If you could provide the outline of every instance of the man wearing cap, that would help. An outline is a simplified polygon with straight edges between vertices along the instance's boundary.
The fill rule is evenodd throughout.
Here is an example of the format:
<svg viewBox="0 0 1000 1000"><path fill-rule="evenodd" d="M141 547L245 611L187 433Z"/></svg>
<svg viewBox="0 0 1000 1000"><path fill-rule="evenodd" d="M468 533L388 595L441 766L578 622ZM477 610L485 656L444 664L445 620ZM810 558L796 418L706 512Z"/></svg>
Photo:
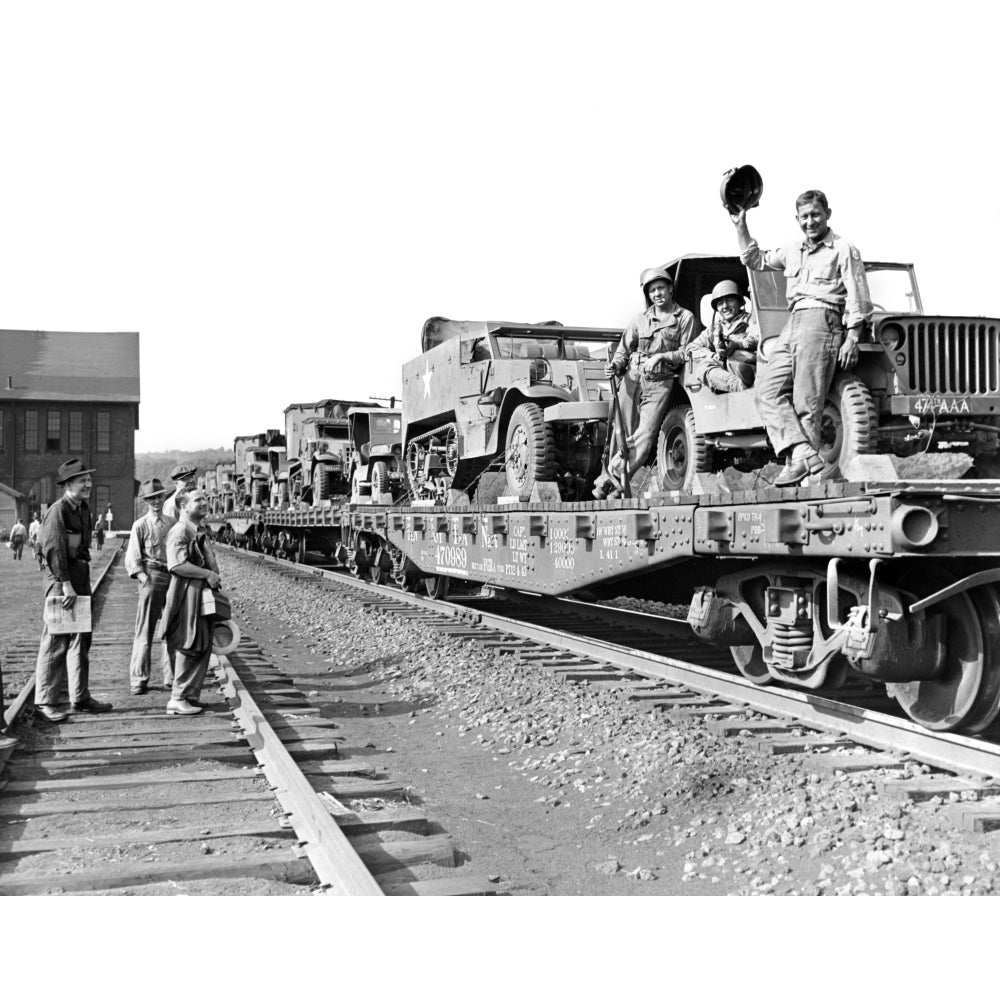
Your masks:
<svg viewBox="0 0 1000 1000"><path fill-rule="evenodd" d="M723 280L713 288L711 302L713 316L710 326L688 345L687 352L691 361L693 374L699 381L719 393L743 391L754 384L756 368L756 349L760 338L746 311L744 297L735 281Z"/></svg>
<svg viewBox="0 0 1000 1000"><path fill-rule="evenodd" d="M221 580L212 546L201 526L208 510L207 498L203 490L195 489L183 496L180 520L170 529L166 542L167 563L171 576L163 617L163 636L174 648L174 678L171 695L166 708L167 715L195 715L203 709L198 701L212 651L213 633L210 620L202 614L201 596L205 586L218 590Z"/></svg>
<svg viewBox="0 0 1000 1000"><path fill-rule="evenodd" d="M746 207L726 205L737 232L741 259L750 270L782 270L786 278L789 318L756 384L759 408L775 453L785 459L786 467L773 485L787 488L823 471L825 465L819 454L823 408L838 365L847 370L858 361L858 340L873 311L863 262L857 248L831 230L828 223L831 213L825 193L809 189L796 199L796 220L805 237L775 250L762 251L747 229Z"/></svg>
<svg viewBox="0 0 1000 1000"><path fill-rule="evenodd" d="M56 484L63 485L65 492L47 511L40 533L40 548L49 574L46 595L61 597L64 608L71 609L78 596L91 596L89 565L90 552L91 516L87 502L92 490L91 471L78 459L72 459L59 466ZM35 699L37 715L51 722L63 722L68 715L58 707L63 680L67 673L70 699L73 712L108 712L112 705L95 700L89 692L89 655L92 633L50 634L44 623L36 665Z"/></svg>
<svg viewBox="0 0 1000 1000"><path fill-rule="evenodd" d="M180 516L180 499L188 490L194 486L197 472L197 467L184 463L173 468L169 475L175 484L175 489L173 493L165 502L163 506L163 514L177 522Z"/></svg>
<svg viewBox="0 0 1000 1000"><path fill-rule="evenodd" d="M147 504L147 513L133 524L125 557L125 567L128 575L139 582L138 606L135 625L135 633L130 664L130 685L132 695L146 694L150 676L151 647L164 606L171 577L167 565L166 541L170 530L176 522L162 513L166 491L158 478L143 482L138 495ZM163 685L169 689L173 682L173 652L168 643L164 642L162 654Z"/></svg>
<svg viewBox="0 0 1000 1000"><path fill-rule="evenodd" d="M605 368L605 374L623 376L623 388L619 398L623 400L623 409L628 413L631 403L635 410L626 419L627 430L634 426L629 436L627 462L630 475L647 462L654 448L677 372L685 357L684 349L695 332L694 315L673 301L673 276L664 268L651 268L641 272L640 281L647 307L631 320L611 361ZM609 464L610 476L603 472L596 482L593 494L598 500L619 494L611 477L620 481L624 471L624 460L613 442ZM617 436L617 427L611 432Z"/></svg>

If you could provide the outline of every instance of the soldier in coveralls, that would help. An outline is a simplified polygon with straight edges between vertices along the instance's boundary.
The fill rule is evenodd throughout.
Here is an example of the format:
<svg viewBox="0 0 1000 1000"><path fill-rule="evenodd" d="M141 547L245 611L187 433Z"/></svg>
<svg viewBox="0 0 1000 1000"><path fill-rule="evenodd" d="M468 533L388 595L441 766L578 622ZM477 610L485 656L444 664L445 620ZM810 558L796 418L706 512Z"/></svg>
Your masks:
<svg viewBox="0 0 1000 1000"><path fill-rule="evenodd" d="M605 374L622 376L619 398L625 416L626 430L629 434L628 467L630 474L647 462L654 448L677 372L685 357L684 350L696 330L694 315L673 301L673 278L665 268L651 268L642 272L640 280L647 308L630 320L612 360L605 368ZM621 479L624 464L616 443L617 427L611 427L613 437L608 471L617 479ZM598 500L616 496L618 492L608 474L602 474L596 482L593 494Z"/></svg>
<svg viewBox="0 0 1000 1000"><path fill-rule="evenodd" d="M59 466L56 484L65 486L65 493L48 508L40 533L40 549L49 574L46 596L61 596L64 608L71 608L79 596L91 596L89 561L90 554L91 517L87 503L92 489L91 469L85 469L80 459L72 459ZM63 722L68 715L58 707L63 679L68 674L70 700L74 712L108 712L113 706L93 699L89 690L89 655L92 633L51 634L44 624L36 664L35 715L52 722Z"/></svg>
<svg viewBox="0 0 1000 1000"><path fill-rule="evenodd" d="M824 192L810 189L796 199L797 222L806 238L773 251L762 251L748 232L745 209L729 213L737 231L742 261L752 270L782 270L786 277L790 316L757 382L759 408L775 453L785 459L786 467L773 485L790 488L825 468L819 453L823 406L838 364L848 370L858 362L858 339L873 310L860 251L829 228L830 209Z"/></svg>

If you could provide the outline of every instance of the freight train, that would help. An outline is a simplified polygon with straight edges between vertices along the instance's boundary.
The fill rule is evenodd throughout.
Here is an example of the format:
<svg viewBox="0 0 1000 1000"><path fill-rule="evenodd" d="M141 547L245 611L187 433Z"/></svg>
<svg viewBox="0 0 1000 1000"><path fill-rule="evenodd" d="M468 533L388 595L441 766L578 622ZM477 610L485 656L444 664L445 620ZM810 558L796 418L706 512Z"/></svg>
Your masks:
<svg viewBox="0 0 1000 1000"><path fill-rule="evenodd" d="M856 370L835 380L824 419L825 475L797 488L777 490L766 482L770 454L752 391L718 395L680 371L653 465L635 473L632 499L586 500L605 455L612 388L602 369L620 334L612 329L428 319L421 336L422 355L403 366L402 411L348 406L348 450L358 460L338 479L340 493L293 491L268 507L249 456L267 447L266 435L235 440L234 469L244 506L225 515L227 534L244 545L302 560L310 553L370 578L443 598L454 581L549 595L630 593L689 603L689 624L701 639L729 648L736 666L750 681L831 690L858 676L884 685L911 719L929 729L981 733L1000 713L1000 481L986 478L997 453L1000 419L1000 319L924 316L911 264L866 264L878 306ZM713 285L723 278L741 282L760 331L757 366L765 366L787 308L782 274L747 272L735 257L689 255L670 262L677 300L706 323L703 307Z"/></svg>

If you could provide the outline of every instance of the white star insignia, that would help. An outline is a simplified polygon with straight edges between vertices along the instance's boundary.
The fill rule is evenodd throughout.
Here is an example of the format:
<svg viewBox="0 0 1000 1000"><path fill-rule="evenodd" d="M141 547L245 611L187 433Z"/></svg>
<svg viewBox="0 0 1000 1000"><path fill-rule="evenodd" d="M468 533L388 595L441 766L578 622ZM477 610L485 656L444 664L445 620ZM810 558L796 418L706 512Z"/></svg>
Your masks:
<svg viewBox="0 0 1000 1000"><path fill-rule="evenodd" d="M425 397L429 397L431 392L431 380L434 373L427 364L425 372L423 375L419 376L424 383L424 391Z"/></svg>

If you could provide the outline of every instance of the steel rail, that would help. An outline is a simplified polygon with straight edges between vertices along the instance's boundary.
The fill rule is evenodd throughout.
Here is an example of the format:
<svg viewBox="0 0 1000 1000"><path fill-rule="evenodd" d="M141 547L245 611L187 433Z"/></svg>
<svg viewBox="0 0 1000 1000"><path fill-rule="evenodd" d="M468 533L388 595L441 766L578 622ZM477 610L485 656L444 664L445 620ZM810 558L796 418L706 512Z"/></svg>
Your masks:
<svg viewBox="0 0 1000 1000"><path fill-rule="evenodd" d="M287 563L255 552L257 558L304 573L328 579L340 585L390 598L412 605L465 619L473 616L488 627L603 662L644 676L686 686L703 693L717 696L773 716L782 716L812 728L842 734L862 744L909 755L939 769L986 779L1000 779L1000 744L980 738L930 731L909 720L821 697L804 690L757 685L741 676L732 676L668 656L632 649L599 639L580 637L546 626L523 622L497 613L448 604L395 588L388 588L336 571Z"/></svg>
<svg viewBox="0 0 1000 1000"><path fill-rule="evenodd" d="M303 849L314 869L326 894L345 896L383 896L384 892L366 867L333 817L321 803L315 790L288 752L226 657L213 655L217 678L248 743L271 785L270 789L281 804L299 839L299 846Z"/></svg>

